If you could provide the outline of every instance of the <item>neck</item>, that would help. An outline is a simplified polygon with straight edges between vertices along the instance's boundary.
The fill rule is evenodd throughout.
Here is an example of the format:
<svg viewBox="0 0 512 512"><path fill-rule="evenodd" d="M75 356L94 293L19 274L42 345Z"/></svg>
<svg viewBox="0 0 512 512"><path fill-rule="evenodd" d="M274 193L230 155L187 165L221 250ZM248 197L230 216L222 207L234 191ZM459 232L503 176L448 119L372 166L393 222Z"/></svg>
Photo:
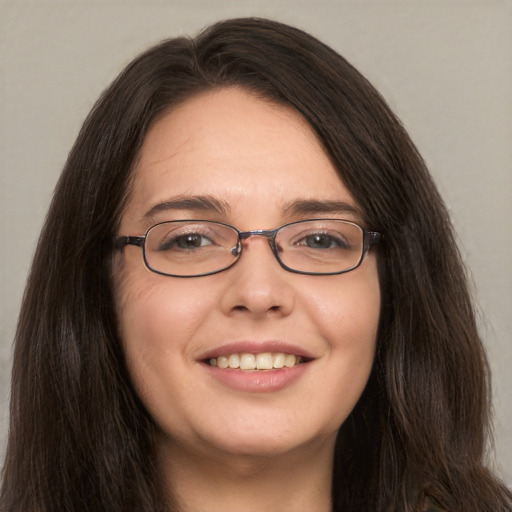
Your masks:
<svg viewBox="0 0 512 512"><path fill-rule="evenodd" d="M333 453L333 441L316 442L314 446L302 447L292 452L275 456L245 456L226 454L212 456L179 447L167 440L160 448L159 452L160 466L165 479L163 483L165 488L179 506L179 512L276 512L295 512L299 510L307 510L313 512L328 512L332 511L331 496Z"/></svg>

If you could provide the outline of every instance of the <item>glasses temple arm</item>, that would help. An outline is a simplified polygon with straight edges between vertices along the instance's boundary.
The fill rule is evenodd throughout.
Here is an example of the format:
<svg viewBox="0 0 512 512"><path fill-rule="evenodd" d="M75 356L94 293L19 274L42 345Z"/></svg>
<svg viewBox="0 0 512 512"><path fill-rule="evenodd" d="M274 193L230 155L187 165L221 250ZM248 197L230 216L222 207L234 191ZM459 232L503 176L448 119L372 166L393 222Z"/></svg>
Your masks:
<svg viewBox="0 0 512 512"><path fill-rule="evenodd" d="M145 237L141 236L119 236L114 239L114 248L118 249L122 249L127 245L132 245L140 247L144 246Z"/></svg>

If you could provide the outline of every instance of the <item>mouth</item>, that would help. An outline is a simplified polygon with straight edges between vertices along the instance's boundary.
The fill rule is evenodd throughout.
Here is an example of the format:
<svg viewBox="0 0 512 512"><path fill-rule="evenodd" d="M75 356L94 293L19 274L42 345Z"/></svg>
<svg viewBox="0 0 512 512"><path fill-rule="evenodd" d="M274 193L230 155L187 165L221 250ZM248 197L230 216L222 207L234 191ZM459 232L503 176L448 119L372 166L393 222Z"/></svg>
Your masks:
<svg viewBox="0 0 512 512"><path fill-rule="evenodd" d="M245 352L241 353L235 353L220 355L216 357L210 358L204 361L210 366L222 369L227 369L247 371L264 371L281 369L286 368L292 368L308 361L305 357L289 353L281 352L266 352L254 353Z"/></svg>
<svg viewBox="0 0 512 512"><path fill-rule="evenodd" d="M280 391L293 385L293 383L301 380L301 376L310 373L311 364L316 358L314 354L307 351L303 347L279 341L268 341L260 342L243 341L221 345L203 354L199 360L203 364L199 365L207 372L208 377L233 390L245 393L268 393Z"/></svg>
<svg viewBox="0 0 512 512"><path fill-rule="evenodd" d="M199 366L206 370L208 377L234 390L251 393L267 393L281 390L290 386L304 375L310 373L311 363L318 357L301 346L277 340L257 341L246 341L230 342L214 348L202 354L198 361L203 364Z"/></svg>

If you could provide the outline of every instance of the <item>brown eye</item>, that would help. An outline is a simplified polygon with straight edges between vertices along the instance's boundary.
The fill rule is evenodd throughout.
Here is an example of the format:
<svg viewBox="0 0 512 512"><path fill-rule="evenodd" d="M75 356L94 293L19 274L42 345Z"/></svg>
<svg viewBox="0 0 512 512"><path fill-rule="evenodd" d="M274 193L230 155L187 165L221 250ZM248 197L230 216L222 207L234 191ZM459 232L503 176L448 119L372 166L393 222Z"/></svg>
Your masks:
<svg viewBox="0 0 512 512"><path fill-rule="evenodd" d="M212 241L207 237L203 235L196 233L190 233L188 234L176 236L166 240L163 240L159 246L159 250L162 251L171 250L176 248L185 250L188 249L195 249L207 246L212 245Z"/></svg>
<svg viewBox="0 0 512 512"><path fill-rule="evenodd" d="M315 234L311 235L308 235L304 240L307 247L314 249L324 249L343 248L347 248L347 244L342 240L340 238L325 234Z"/></svg>

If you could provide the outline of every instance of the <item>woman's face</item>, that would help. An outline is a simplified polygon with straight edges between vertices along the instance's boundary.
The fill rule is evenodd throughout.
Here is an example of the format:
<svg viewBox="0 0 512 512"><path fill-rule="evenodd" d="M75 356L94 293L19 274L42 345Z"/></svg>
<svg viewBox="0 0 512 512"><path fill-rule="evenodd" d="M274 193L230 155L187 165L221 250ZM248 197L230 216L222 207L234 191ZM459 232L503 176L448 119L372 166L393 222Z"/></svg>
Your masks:
<svg viewBox="0 0 512 512"><path fill-rule="evenodd" d="M127 363L135 388L170 449L218 454L245 455L281 454L318 442L334 443L336 433L355 405L365 386L373 363L380 306L380 294L375 255L371 251L359 268L346 274L326 276L301 275L284 270L276 260L265 237L254 236L244 240L242 256L234 266L218 274L192 278L166 277L146 270L140 247L127 246L116 260L117 307ZM272 229L299 219L332 217L360 222L356 203L339 178L326 153L306 121L293 109L257 98L235 87L204 93L185 102L154 124L145 140L137 166L133 190L121 220L120 235L143 235L149 226L163 221L183 219L205 219L232 224L241 230ZM307 362L288 368L268 370L246 370L209 366L209 358L263 353L303 356Z"/></svg>

